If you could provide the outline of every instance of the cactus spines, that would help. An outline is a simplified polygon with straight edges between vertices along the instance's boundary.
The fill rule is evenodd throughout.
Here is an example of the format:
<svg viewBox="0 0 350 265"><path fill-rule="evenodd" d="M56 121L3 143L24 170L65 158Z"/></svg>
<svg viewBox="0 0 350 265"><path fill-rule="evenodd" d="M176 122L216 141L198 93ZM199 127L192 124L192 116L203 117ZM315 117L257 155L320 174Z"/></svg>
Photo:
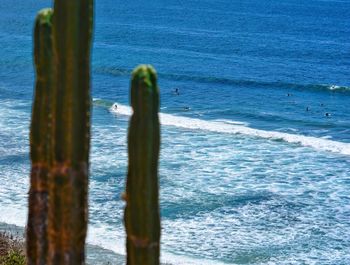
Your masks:
<svg viewBox="0 0 350 265"><path fill-rule="evenodd" d="M134 70L132 74L131 91L131 103L133 111L130 121L128 136L128 152L129 160L125 198L126 204L124 220L127 234L127 265L148 265L159 264L160 240L160 223L158 185L158 163L160 143L160 129L158 113L159 107L159 90L157 84L157 78L155 70L151 66L145 65L141 65Z"/></svg>
<svg viewBox="0 0 350 265"><path fill-rule="evenodd" d="M48 177L49 155L51 116L51 108L50 103L52 96L53 77L52 70L53 66L52 31L52 19L53 11L50 9L43 9L38 14L35 22L34 35L34 55L36 70L36 81L30 133L30 155L32 163L30 182L31 184L29 194L29 209L27 229L27 256L28 264L45 265L48 245L47 238L48 195Z"/></svg>
<svg viewBox="0 0 350 265"><path fill-rule="evenodd" d="M85 243L88 213L87 204L89 162L90 132L90 55L92 31L93 0L56 0L54 4L53 31L55 67L54 71L55 77L55 91L53 106L54 112L52 161L49 178L49 211L48 234L49 238L48 259L48 264L85 264Z"/></svg>

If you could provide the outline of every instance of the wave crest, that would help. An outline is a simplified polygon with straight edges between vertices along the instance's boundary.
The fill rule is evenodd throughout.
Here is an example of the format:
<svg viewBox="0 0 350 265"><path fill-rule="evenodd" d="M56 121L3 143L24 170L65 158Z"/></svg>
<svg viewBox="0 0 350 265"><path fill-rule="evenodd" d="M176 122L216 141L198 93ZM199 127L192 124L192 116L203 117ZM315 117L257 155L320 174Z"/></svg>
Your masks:
<svg viewBox="0 0 350 265"><path fill-rule="evenodd" d="M286 133L274 131L269 131L251 128L234 122L230 123L219 121L210 121L173 115L170 114L160 113L160 121L162 125L194 130L198 130L229 134L239 134L257 138L261 138L278 141L282 141L294 144L298 144L302 146L309 147L319 150L332 152L344 155L350 155L350 143L346 143L334 141L322 138ZM117 114L129 116L133 113L130 107L123 105L114 103L110 108L110 111Z"/></svg>
<svg viewBox="0 0 350 265"><path fill-rule="evenodd" d="M159 73L158 72L158 76L165 79L177 81L194 81L202 83L207 83L222 84L239 86L250 87L282 88L286 89L301 90L308 90L340 92L346 93L349 92L350 94L350 87L346 86L331 84L302 84L283 82L278 81L274 82L260 81L251 80L235 79L223 77L209 76L204 76L185 74ZM128 69L115 67L95 67L94 70L96 73L103 74L107 74L115 76L130 76L132 69Z"/></svg>

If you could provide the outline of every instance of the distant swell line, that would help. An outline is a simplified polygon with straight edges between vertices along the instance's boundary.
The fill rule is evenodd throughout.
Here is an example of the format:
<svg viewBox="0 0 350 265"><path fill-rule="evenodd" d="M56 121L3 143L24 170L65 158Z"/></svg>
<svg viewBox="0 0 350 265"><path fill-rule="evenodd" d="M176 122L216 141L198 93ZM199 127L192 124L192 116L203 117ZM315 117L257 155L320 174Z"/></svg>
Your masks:
<svg viewBox="0 0 350 265"><path fill-rule="evenodd" d="M160 113L160 121L162 125L171 126L188 129L206 131L230 134L240 134L254 137L287 142L307 147L311 147L318 150L332 152L345 155L350 155L350 143L344 143L325 139L307 136L285 133L281 132L260 130L240 125L230 124L218 121L208 121L192 118L184 117L168 114ZM117 109L114 108L114 104L110 109L110 111L118 114L130 116L132 112L130 107L118 104Z"/></svg>
<svg viewBox="0 0 350 265"><path fill-rule="evenodd" d="M204 83L210 83L231 85L249 87L256 87L279 88L283 88L299 90L331 91L336 92L350 93L350 87L331 84L296 84L284 82L269 82L249 80L231 79L231 78L208 76L200 76L184 74L158 73L158 76L165 79L177 81L194 81ZM100 74L107 74L117 76L129 76L133 70L129 69L126 69L114 67L95 67L93 72Z"/></svg>

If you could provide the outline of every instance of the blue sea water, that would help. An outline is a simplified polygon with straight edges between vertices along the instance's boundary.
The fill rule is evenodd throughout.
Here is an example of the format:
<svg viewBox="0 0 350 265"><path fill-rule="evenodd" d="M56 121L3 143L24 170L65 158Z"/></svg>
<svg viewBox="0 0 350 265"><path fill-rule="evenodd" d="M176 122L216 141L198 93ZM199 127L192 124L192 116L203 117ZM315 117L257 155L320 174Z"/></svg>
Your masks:
<svg viewBox="0 0 350 265"><path fill-rule="evenodd" d="M257 0L191 0L183 1L157 0L146 2L137 0L129 1L95 0L95 26L92 67L93 105L90 199L89 243L124 254L123 203L119 196L124 189L127 159L126 148L126 136L130 111L128 105L130 72L137 64L150 63L157 69L161 94L162 143L160 161L160 190L162 225L162 261L176 264L350 264L350 7L350 1L312 0L307 1L287 0L279 1ZM52 5L48 0L0 0L0 222L24 226L26 222L27 193L29 180L28 135L34 79L32 56L32 27L36 12L40 9ZM118 102L118 113L111 109L113 102ZM179 88L179 95L173 92Z"/></svg>

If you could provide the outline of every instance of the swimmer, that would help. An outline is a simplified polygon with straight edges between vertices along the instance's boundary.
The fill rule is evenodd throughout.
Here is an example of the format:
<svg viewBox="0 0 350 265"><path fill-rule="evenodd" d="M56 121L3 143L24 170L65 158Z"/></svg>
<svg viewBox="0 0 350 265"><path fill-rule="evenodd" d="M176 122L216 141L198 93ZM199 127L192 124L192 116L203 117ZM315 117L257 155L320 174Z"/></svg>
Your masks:
<svg viewBox="0 0 350 265"><path fill-rule="evenodd" d="M184 106L184 110L190 110L190 107L186 106L185 108Z"/></svg>
<svg viewBox="0 0 350 265"><path fill-rule="evenodd" d="M330 113L326 112L325 115L326 117L330 117L332 115Z"/></svg>
<svg viewBox="0 0 350 265"><path fill-rule="evenodd" d="M309 111L310 110L309 107L306 107L306 111Z"/></svg>
<svg viewBox="0 0 350 265"><path fill-rule="evenodd" d="M176 89L172 92L175 93L173 94L180 95L179 88L174 88Z"/></svg>

